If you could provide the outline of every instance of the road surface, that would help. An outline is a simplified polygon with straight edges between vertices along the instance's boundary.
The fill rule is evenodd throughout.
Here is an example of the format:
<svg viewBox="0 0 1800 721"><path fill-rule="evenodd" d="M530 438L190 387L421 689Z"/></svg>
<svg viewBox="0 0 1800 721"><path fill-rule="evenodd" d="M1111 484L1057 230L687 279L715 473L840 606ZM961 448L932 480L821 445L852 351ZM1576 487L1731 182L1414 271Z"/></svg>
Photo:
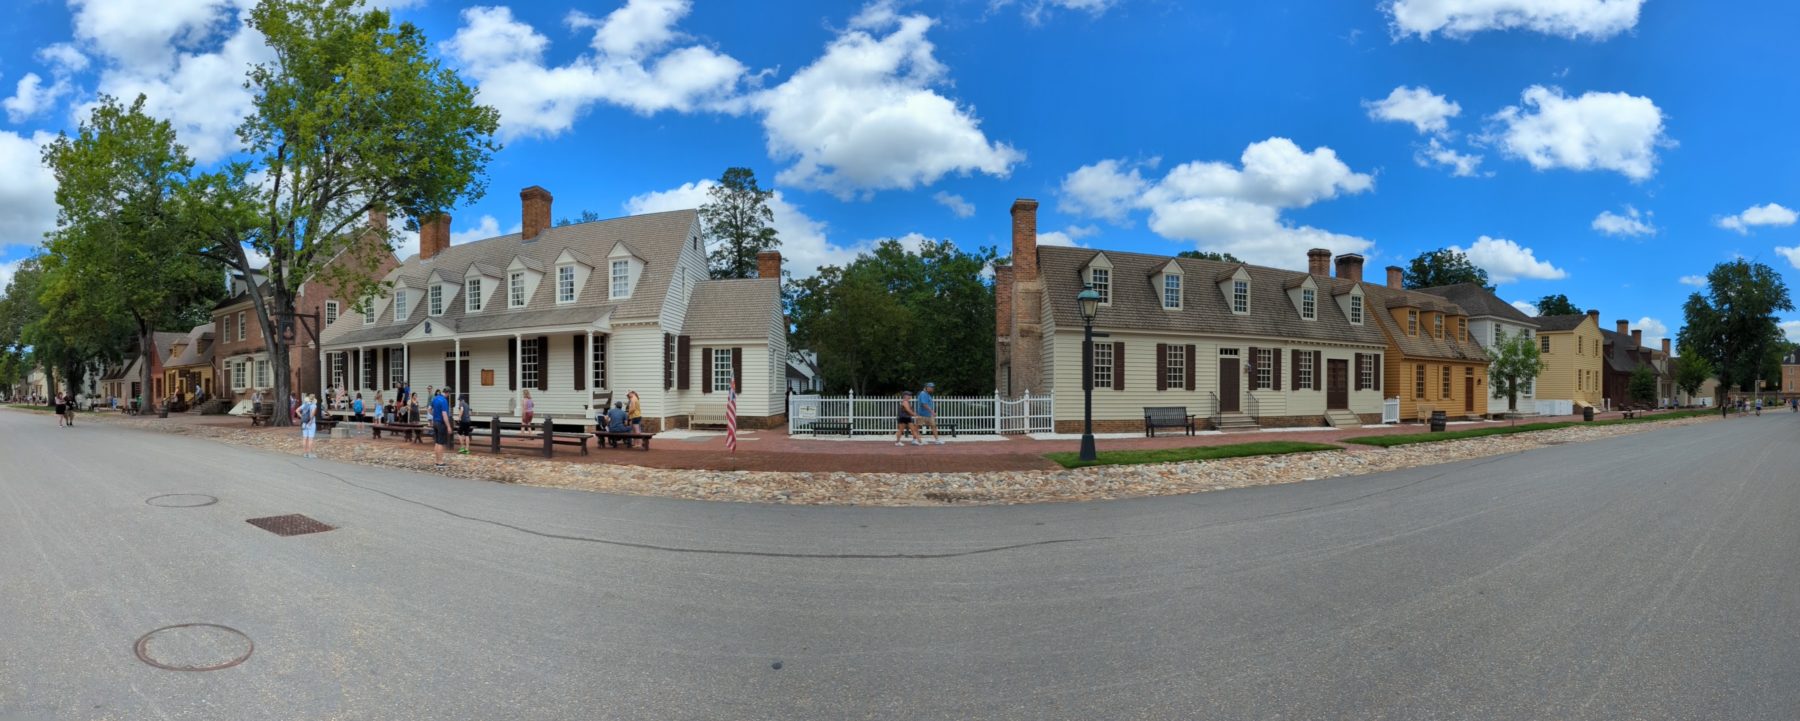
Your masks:
<svg viewBox="0 0 1800 721"><path fill-rule="evenodd" d="M49 416L0 412L0 721L23 719L1260 719L1800 719L1800 418L1784 412L1394 473L1167 498L1045 506L899 509L777 507L637 498L476 482L260 453L201 440L90 423L59 430ZM255 647L241 664L210 672L166 671L139 660L134 643L151 630L193 622L239 630ZM240 651L231 638L199 635L149 641L151 659L199 665ZM244 521L296 512L338 529L283 538ZM207 494L218 503L177 509L146 504L160 494Z"/></svg>

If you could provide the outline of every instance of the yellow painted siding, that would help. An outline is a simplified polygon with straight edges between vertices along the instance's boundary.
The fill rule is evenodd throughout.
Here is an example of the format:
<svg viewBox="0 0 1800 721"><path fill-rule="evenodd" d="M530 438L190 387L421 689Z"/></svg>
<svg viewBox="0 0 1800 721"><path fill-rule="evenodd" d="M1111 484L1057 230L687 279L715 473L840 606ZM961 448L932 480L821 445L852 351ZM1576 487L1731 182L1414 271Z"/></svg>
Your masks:
<svg viewBox="0 0 1800 721"><path fill-rule="evenodd" d="M1604 364L1602 335L1595 321L1591 317L1571 331L1540 331L1540 355L1545 366L1537 381L1537 397L1541 399L1572 400L1578 404L1599 405L1602 394L1601 388ZM1549 340L1549 351L1542 351L1542 340Z"/></svg>
<svg viewBox="0 0 1800 721"><path fill-rule="evenodd" d="M1488 412L1487 369L1486 364L1431 359L1409 358L1390 355L1398 360L1384 368L1386 379L1386 395L1399 398L1401 421L1428 419L1433 410L1444 410L1448 416L1484 415ZM1465 403L1466 377L1475 378L1475 390L1472 410ZM1446 368L1450 373L1450 393L1444 394L1443 373ZM1420 368L1424 369L1423 394L1419 393L1418 372Z"/></svg>

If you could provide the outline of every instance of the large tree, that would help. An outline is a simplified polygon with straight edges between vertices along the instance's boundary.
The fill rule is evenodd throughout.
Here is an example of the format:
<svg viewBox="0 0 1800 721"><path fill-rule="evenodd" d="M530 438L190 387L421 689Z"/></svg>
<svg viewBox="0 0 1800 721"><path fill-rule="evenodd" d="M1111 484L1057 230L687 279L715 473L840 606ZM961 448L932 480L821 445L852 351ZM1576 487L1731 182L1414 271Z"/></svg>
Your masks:
<svg viewBox="0 0 1800 721"><path fill-rule="evenodd" d="M1492 291L1487 272L1473 264L1463 252L1445 248L1423 253L1412 259L1403 272L1403 283L1405 288L1414 289L1445 286L1463 283L1473 283Z"/></svg>
<svg viewBox="0 0 1800 721"><path fill-rule="evenodd" d="M1585 311L1570 301L1566 295L1558 293L1543 296L1535 304L1539 316L1580 315Z"/></svg>
<svg viewBox="0 0 1800 721"><path fill-rule="evenodd" d="M1495 392L1507 398L1509 411L1517 411L1517 396L1533 384L1543 368L1538 344L1523 333L1507 334L1501 330L1497 343L1490 351L1492 359L1489 371L1489 382Z"/></svg>
<svg viewBox="0 0 1800 721"><path fill-rule="evenodd" d="M45 276L39 299L46 309L34 340L54 355L53 362L68 371L107 342L107 319L128 319L141 351L167 352L154 346L153 333L194 305L204 305L218 296L220 275L198 255L201 243L177 199L192 165L171 124L146 114L142 95L128 107L105 95L73 137L61 135L44 149L44 161L57 179L58 226L50 235L43 261ZM142 364L141 389L147 397L152 387L151 364ZM146 409L159 399L145 398Z"/></svg>
<svg viewBox="0 0 1800 721"><path fill-rule="evenodd" d="M250 13L250 23L266 39L275 59L249 69L247 86L254 92L253 110L238 129L249 160L195 180L192 204L211 244L207 252L250 280L257 320L268 343L276 399L290 394L289 346L308 339L292 321L300 285L316 281L350 299L356 311L384 289L374 270L393 253L391 231L366 222L372 212L400 214L416 225L486 192L481 174L496 148L497 110L477 103L474 90L432 56L425 34L410 23L393 24L387 11L366 9L360 0L262 0ZM251 260L253 252L269 259L260 277ZM287 425L289 416L275 413L273 423Z"/></svg>
<svg viewBox="0 0 1800 721"><path fill-rule="evenodd" d="M1631 375L1628 380L1627 393L1632 400L1642 404L1656 403L1658 382L1657 375L1654 369L1647 365L1638 367Z"/></svg>
<svg viewBox="0 0 1800 721"><path fill-rule="evenodd" d="M780 241L773 225L773 215L769 203L774 191L760 187L750 168L733 167L726 170L718 182L708 190L710 200L699 209L701 223L712 247L709 260L712 278L752 278L757 276L759 251L778 249Z"/></svg>
<svg viewBox="0 0 1800 721"><path fill-rule="evenodd" d="M1708 274L1706 291L1692 293L1684 305L1685 324L1677 336L1684 355L1691 353L1703 358L1712 365L1721 381L1721 395L1733 389L1755 391L1755 380L1766 371L1771 348L1783 340L1776 312L1794 310L1788 288L1779 273L1765 264L1739 259L1717 264Z"/></svg>

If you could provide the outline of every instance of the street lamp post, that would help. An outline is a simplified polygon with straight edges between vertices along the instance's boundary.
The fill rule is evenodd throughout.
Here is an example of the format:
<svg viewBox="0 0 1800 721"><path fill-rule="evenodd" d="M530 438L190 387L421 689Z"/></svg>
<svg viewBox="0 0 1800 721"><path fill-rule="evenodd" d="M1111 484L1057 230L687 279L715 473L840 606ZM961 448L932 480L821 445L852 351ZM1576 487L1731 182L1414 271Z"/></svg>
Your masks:
<svg viewBox="0 0 1800 721"><path fill-rule="evenodd" d="M1097 455L1092 420L1093 360L1093 324L1101 297L1090 285L1078 294L1077 298L1084 323L1083 357L1084 425L1080 443L1079 456L1080 461L1096 461Z"/></svg>

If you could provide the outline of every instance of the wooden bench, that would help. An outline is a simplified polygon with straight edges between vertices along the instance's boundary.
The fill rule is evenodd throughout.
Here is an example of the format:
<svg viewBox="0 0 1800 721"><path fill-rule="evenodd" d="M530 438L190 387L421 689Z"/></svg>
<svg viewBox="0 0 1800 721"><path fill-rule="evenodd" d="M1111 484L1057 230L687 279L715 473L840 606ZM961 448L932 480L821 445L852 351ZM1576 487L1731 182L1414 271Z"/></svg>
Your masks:
<svg viewBox="0 0 1800 721"><path fill-rule="evenodd" d="M596 431L593 435L596 439L596 443L602 447L618 447L619 441L623 440L627 449L632 446L633 441L641 440L643 450L648 451L653 434L628 431L615 432L609 431Z"/></svg>
<svg viewBox="0 0 1800 721"><path fill-rule="evenodd" d="M1633 409L1622 409L1622 418L1627 419L1633 419L1640 411Z"/></svg>
<svg viewBox="0 0 1800 721"><path fill-rule="evenodd" d="M501 451L501 440L531 440L534 446L541 446L543 454L546 458L553 457L554 445L568 445L579 446L582 455L588 455L588 441L595 436L588 433L571 433L548 431L542 431L526 433L515 429L504 429L500 418L496 416L489 420L490 452L497 454Z"/></svg>
<svg viewBox="0 0 1800 721"><path fill-rule="evenodd" d="M852 423L845 421L815 421L804 428L815 436L822 434L852 436Z"/></svg>
<svg viewBox="0 0 1800 721"><path fill-rule="evenodd" d="M1156 428L1182 428L1186 430L1187 435L1194 435L1196 431L1194 416L1187 413L1186 407L1144 407L1144 415L1145 429L1147 437L1155 437Z"/></svg>
<svg viewBox="0 0 1800 721"><path fill-rule="evenodd" d="M715 426L726 426L725 407L723 403L717 404L696 404L689 422L689 428L702 425Z"/></svg>
<svg viewBox="0 0 1800 721"><path fill-rule="evenodd" d="M370 424L370 428L373 439L379 439L384 431L401 435L403 439L415 443L422 443L428 428L422 424L401 424L387 423L385 424Z"/></svg>
<svg viewBox="0 0 1800 721"><path fill-rule="evenodd" d="M267 412L258 413L254 413L249 414L253 427L260 426L266 426L271 424L272 414Z"/></svg>

